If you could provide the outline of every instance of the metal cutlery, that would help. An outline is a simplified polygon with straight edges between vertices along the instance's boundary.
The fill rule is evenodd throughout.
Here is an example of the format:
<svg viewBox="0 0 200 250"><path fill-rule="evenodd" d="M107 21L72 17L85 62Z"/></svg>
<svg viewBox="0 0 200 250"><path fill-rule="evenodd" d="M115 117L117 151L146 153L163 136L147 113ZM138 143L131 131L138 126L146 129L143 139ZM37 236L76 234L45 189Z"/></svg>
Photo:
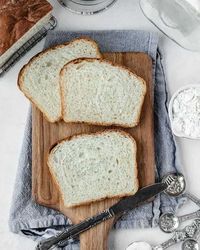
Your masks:
<svg viewBox="0 0 200 250"><path fill-rule="evenodd" d="M186 182L184 177L182 174L178 173L179 174L169 174L164 177L162 181L165 182L170 182L171 180L171 183L165 191L165 193L171 196L177 197L176 196L182 195L185 197L186 197L195 203L200 207L200 199L193 195L187 192L186 191Z"/></svg>
<svg viewBox="0 0 200 250"><path fill-rule="evenodd" d="M200 219L197 219L189 225L184 228L185 229L175 231L172 237L168 240L159 245L155 246L153 246L149 244L145 242L142 242L146 245L148 244L149 248L150 248L153 250L164 250L180 242L184 242L185 243L187 239L190 239L194 237L200 229ZM138 242L134 242L125 250L130 250L135 249L137 249L133 246L138 244ZM183 249L184 245L183 243L182 248L182 250L190 250L186 248L184 248ZM197 250L192 248L191 250ZM142 243L141 241L140 243Z"/></svg>
<svg viewBox="0 0 200 250"><path fill-rule="evenodd" d="M168 187L168 184L164 182L160 183L158 183L141 189L134 195L130 196L119 201L119 202L108 209L107 209L101 213L93 217L89 218L82 222L69 228L56 236L51 237L48 239L42 241L37 245L36 249L39 250L45 250L49 249L53 246L59 244L59 245L66 241L78 236L81 233L95 226L100 223L113 217L117 215L121 215L133 209L147 201L151 198L163 191Z"/></svg>
<svg viewBox="0 0 200 250"><path fill-rule="evenodd" d="M184 215L180 216L176 216L175 213L165 213L160 216L159 221L159 226L162 231L166 233L171 233L175 231L179 227L181 223L186 221L187 220L195 219L200 217L200 210L198 210L198 211Z"/></svg>

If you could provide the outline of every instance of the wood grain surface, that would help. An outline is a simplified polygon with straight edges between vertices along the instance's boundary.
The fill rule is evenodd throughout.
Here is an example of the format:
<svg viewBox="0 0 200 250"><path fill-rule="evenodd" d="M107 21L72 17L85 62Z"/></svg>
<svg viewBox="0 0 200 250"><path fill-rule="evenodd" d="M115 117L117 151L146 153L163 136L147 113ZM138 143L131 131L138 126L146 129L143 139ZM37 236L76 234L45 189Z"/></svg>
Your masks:
<svg viewBox="0 0 200 250"><path fill-rule="evenodd" d="M46 120L40 111L33 105L32 120L33 127L32 132L32 195L36 202L42 205L56 209L60 211L72 220L73 223L78 223L84 219L102 211L118 201L120 199L108 199L88 205L72 208L65 208L63 204L58 191L53 182L47 166L47 157L49 150L57 141L72 135L84 133L100 131L105 129L105 127L96 126L92 126L84 124L66 124L62 121L53 124L46 121ZM103 57L112 61L126 66L146 80L147 84L147 93L143 107L140 122L138 126L134 128L124 130L132 135L135 139L137 143L137 158L138 168L140 187L154 183L154 145L153 122L153 96L152 73L152 63L150 57L143 53L105 53ZM114 223L114 219L109 220L104 222L92 229L80 235L80 246L81 250L107 250L107 240L109 231Z"/></svg>

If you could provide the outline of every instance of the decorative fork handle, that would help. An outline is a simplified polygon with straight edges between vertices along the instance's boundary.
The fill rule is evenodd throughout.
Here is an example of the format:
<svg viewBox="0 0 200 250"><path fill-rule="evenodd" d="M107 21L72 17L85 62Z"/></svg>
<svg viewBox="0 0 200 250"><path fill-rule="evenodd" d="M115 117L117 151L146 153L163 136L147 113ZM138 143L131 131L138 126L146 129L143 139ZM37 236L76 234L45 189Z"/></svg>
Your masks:
<svg viewBox="0 0 200 250"><path fill-rule="evenodd" d="M155 246L151 249L154 250L164 250L172 246L181 241L184 241L186 239L186 235L185 238L183 240L179 240L179 235L181 239L181 237L183 233L181 230L180 232L176 232L176 236L178 237L174 237L174 236L170 239L157 246Z"/></svg>
<svg viewBox="0 0 200 250"><path fill-rule="evenodd" d="M179 222L181 223L187 220L196 219L194 218L199 218L200 216L200 210L196 210L198 211L191 213L177 217L179 218Z"/></svg>
<svg viewBox="0 0 200 250"><path fill-rule="evenodd" d="M189 193L184 193L184 196L188 198L195 203L196 203L196 206L197 204L200 208L200 199L193 195Z"/></svg>
<svg viewBox="0 0 200 250"><path fill-rule="evenodd" d="M161 244L152 248L154 250L164 250L179 242L183 241L189 238L192 238L199 232L200 228L200 219L196 219L193 223L187 226L183 229L179 231L176 231L172 237L172 238Z"/></svg>
<svg viewBox="0 0 200 250"><path fill-rule="evenodd" d="M68 239L68 240L72 239L81 233L95 226L100 223L113 217L115 215L108 209L93 217L87 219L80 223L75 225L64 231L56 236L51 237L48 239L42 241L37 245L36 250L47 250L51 248L53 246L59 244L60 245Z"/></svg>
<svg viewBox="0 0 200 250"><path fill-rule="evenodd" d="M160 249L164 250L170 247L171 246L175 245L177 243L173 238L171 239L170 239L160 245L153 247L152 250L162 250Z"/></svg>

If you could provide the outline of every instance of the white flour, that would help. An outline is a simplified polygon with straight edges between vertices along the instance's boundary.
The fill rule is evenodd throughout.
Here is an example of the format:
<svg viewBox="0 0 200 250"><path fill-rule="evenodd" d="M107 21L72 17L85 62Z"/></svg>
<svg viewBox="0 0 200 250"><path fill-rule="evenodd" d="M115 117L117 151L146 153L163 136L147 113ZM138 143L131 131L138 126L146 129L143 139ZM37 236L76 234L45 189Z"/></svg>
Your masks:
<svg viewBox="0 0 200 250"><path fill-rule="evenodd" d="M175 97L172 108L173 122L173 128L178 132L184 135L192 137L200 137L200 87L192 87L182 91Z"/></svg>

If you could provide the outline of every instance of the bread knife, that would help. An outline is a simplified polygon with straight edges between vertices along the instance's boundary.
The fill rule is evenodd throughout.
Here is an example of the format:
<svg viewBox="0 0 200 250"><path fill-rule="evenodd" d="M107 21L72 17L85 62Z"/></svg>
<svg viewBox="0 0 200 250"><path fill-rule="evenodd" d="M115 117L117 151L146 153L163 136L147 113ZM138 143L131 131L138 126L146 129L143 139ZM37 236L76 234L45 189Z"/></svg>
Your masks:
<svg viewBox="0 0 200 250"><path fill-rule="evenodd" d="M165 183L159 183L149 186L145 187L139 190L135 195L129 196L121 200L114 205L109 208L105 210L101 213L92 217L87 219L80 223L70 227L57 235L41 241L38 245L37 244L36 250L47 250L51 248L56 245L61 246L62 246L62 243L66 243L67 240L71 240L76 237L81 233L91 228L104 221L112 218L115 216L124 214L142 204L147 201L151 198L162 192L167 189L168 185Z"/></svg>

